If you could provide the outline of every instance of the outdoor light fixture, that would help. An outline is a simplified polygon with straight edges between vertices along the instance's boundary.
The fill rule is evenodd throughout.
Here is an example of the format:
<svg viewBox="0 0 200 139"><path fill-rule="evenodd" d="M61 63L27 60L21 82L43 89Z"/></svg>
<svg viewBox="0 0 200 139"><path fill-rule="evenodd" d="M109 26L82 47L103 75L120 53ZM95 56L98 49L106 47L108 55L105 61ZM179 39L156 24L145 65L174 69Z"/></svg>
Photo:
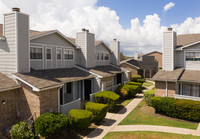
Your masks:
<svg viewBox="0 0 200 139"><path fill-rule="evenodd" d="M6 105L4 104L6 104L5 100L2 100L2 104Z"/></svg>

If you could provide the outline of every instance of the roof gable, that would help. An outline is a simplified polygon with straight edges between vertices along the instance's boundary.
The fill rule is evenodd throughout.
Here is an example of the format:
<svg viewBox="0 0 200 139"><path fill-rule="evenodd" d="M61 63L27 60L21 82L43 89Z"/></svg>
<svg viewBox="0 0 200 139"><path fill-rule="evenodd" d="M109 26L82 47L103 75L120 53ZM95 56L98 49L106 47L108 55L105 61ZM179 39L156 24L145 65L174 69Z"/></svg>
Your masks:
<svg viewBox="0 0 200 139"><path fill-rule="evenodd" d="M106 50L111 53L112 53L111 49L102 41L95 41L95 46L96 50L102 50L101 47L105 48L103 49Z"/></svg>

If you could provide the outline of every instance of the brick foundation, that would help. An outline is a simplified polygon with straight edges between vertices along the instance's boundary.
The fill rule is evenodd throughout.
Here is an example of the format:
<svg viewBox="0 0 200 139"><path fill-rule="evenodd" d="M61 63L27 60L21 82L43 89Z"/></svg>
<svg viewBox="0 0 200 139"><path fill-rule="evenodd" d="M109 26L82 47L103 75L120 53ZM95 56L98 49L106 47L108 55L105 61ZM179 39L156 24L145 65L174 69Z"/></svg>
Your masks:
<svg viewBox="0 0 200 139"><path fill-rule="evenodd" d="M166 96L166 83L162 81L156 81L155 84L155 96L160 96L161 97ZM174 95L176 91L176 83L172 82L168 82L168 97L174 97Z"/></svg>

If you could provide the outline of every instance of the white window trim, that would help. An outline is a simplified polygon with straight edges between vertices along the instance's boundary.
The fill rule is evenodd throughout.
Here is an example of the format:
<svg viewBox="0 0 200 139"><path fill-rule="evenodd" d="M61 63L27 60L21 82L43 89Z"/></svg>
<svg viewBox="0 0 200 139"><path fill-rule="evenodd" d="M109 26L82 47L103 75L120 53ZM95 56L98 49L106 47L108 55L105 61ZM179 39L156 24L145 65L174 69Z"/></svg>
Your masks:
<svg viewBox="0 0 200 139"><path fill-rule="evenodd" d="M74 50L72 49L64 48L63 57L64 61L74 61ZM65 50L68 50L73 52L73 59L65 59L65 55L64 57L65 53Z"/></svg>
<svg viewBox="0 0 200 139"><path fill-rule="evenodd" d="M52 51L52 47L50 46L45 46L45 69L50 69L48 68L47 67L47 62L51 62L51 67L49 68L52 68L52 62L53 64L52 59L52 53L53 55ZM51 59L47 59L47 52L46 54L47 50L47 49L51 49Z"/></svg>
<svg viewBox="0 0 200 139"><path fill-rule="evenodd" d="M31 48L42 48L42 59L32 59L30 58L31 61L43 61L44 59L44 46L30 46L30 49L31 51ZM31 53L30 51L28 52Z"/></svg>

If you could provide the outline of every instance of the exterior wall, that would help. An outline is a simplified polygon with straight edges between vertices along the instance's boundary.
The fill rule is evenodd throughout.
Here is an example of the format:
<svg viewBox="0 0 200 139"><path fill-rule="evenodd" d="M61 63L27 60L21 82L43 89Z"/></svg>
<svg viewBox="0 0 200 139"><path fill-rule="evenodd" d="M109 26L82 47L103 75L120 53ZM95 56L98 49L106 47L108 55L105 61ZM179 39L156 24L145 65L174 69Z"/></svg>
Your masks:
<svg viewBox="0 0 200 139"><path fill-rule="evenodd" d="M10 13L12 14L6 14L4 17L4 35L6 38L7 43L4 44L6 45L1 46L0 51L0 72L7 74L15 72L17 72L17 63L16 40L16 18L15 13Z"/></svg>
<svg viewBox="0 0 200 139"><path fill-rule="evenodd" d="M49 35L37 39L31 40L31 47L38 47L43 48L43 59L40 60L36 59L37 60L32 59L30 60L31 62L31 67L35 69L47 69L64 68L70 68L74 66L74 64L77 64L77 50L72 44L68 42L56 33ZM74 51L73 52L73 60L64 60L64 51L65 49ZM47 60L46 57L46 48L50 48L51 50L51 60ZM61 49L61 60L57 60L57 55L56 51L57 49Z"/></svg>
<svg viewBox="0 0 200 139"><path fill-rule="evenodd" d="M17 27L18 25L17 35L17 39L18 39L17 43L18 55L17 53L18 57L18 72L22 72L21 73L25 72L25 73L30 71L29 62L30 55L29 46L30 46L29 41L29 17L30 16L19 13L17 13L18 18L17 21L18 19Z"/></svg>
<svg viewBox="0 0 200 139"><path fill-rule="evenodd" d="M110 44L110 48L113 52L111 55L111 63L118 66L120 63L120 42L115 40L113 41L111 41Z"/></svg>
<svg viewBox="0 0 200 139"><path fill-rule="evenodd" d="M79 58L78 59L78 64L84 67L86 67L86 57L87 59L86 55L87 51L86 46L86 32L80 32L76 34L76 41L77 45L81 47L81 50L78 51Z"/></svg>
<svg viewBox="0 0 200 139"><path fill-rule="evenodd" d="M112 91L114 83L114 78L112 75L111 77L107 77L103 78L100 80L101 86L101 89L102 87L105 92L105 90L108 91ZM104 86L101 85L103 85L104 83Z"/></svg>
<svg viewBox="0 0 200 139"><path fill-rule="evenodd" d="M166 83L163 81L155 81L155 96L159 96L162 97L166 96ZM168 97L174 97L174 96L176 92L176 83L172 82L168 82Z"/></svg>
<svg viewBox="0 0 200 139"><path fill-rule="evenodd" d="M184 49L184 53L185 57L184 55L183 59L185 62L185 69L188 70L199 70L200 68L200 61L185 61L186 52L200 52L200 44L198 44L185 48Z"/></svg>
<svg viewBox="0 0 200 139"><path fill-rule="evenodd" d="M94 43L95 38L94 34L88 33L87 34L87 59L86 57L87 61L86 64L87 62L87 68L90 68L95 67L95 41Z"/></svg>
<svg viewBox="0 0 200 139"><path fill-rule="evenodd" d="M163 37L163 70L167 70L169 71L174 70L174 49L176 42L176 33L172 31L166 31L168 32L164 32Z"/></svg>
<svg viewBox="0 0 200 139"><path fill-rule="evenodd" d="M155 60L158 61L158 68L162 67L162 54L160 53L154 52L156 53L151 53L145 56L154 56Z"/></svg>
<svg viewBox="0 0 200 139"><path fill-rule="evenodd" d="M2 103L3 99L6 103L7 104L2 104L1 102L0 107L0 133L3 132L3 128L8 127L12 127L10 126L19 120L19 118L17 116L17 111L16 111L18 108L17 104L18 98L19 89L13 89L15 90L3 91L5 92L0 92L0 100Z"/></svg>
<svg viewBox="0 0 200 139"><path fill-rule="evenodd" d="M125 68L131 72L131 76L138 75L138 69L131 66L125 63L121 64L121 66Z"/></svg>
<svg viewBox="0 0 200 139"><path fill-rule="evenodd" d="M96 53L95 58L95 62L96 66L107 65L111 64L110 63L110 58L111 58L110 54L111 56L110 51L102 44L100 44L96 46L95 49L95 55ZM109 59L107 60L105 60L105 55L108 54L109 55ZM97 60L97 54L99 54L99 60ZM103 55L103 61L102 58L102 53Z"/></svg>
<svg viewBox="0 0 200 139"><path fill-rule="evenodd" d="M175 54L176 52L175 63L175 67L184 67L184 52L182 51L176 51Z"/></svg>

